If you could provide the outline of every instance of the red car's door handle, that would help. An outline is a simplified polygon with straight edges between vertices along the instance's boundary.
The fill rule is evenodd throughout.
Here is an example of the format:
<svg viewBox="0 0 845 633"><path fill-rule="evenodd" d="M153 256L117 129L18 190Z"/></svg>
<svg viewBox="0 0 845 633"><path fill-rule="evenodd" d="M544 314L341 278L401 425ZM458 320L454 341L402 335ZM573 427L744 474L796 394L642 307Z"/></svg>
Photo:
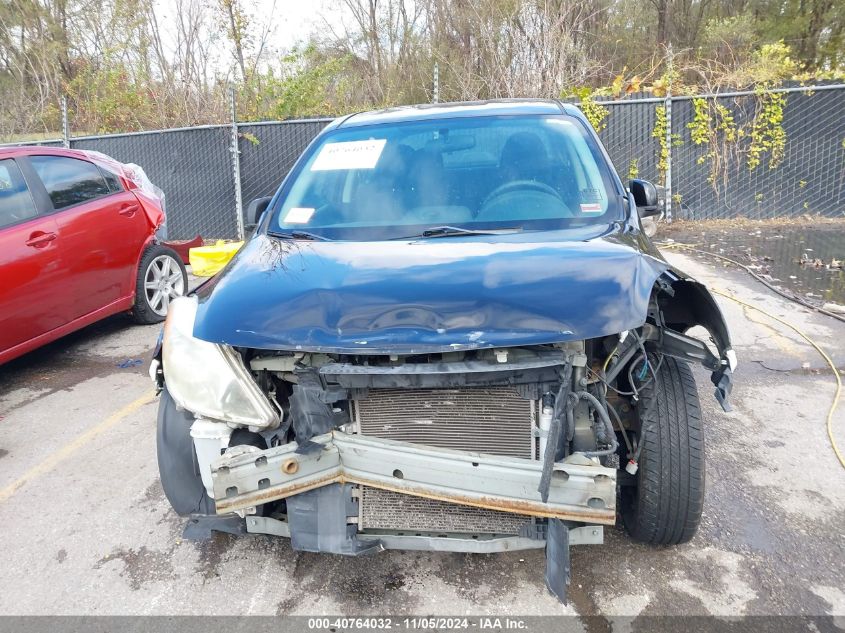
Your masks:
<svg viewBox="0 0 845 633"><path fill-rule="evenodd" d="M48 245L49 243L57 238L57 234L50 232L50 233L39 231L37 231L32 233L26 243L26 245L37 248L42 248Z"/></svg>
<svg viewBox="0 0 845 633"><path fill-rule="evenodd" d="M131 204L124 206L119 210L119 214L128 217L133 217L139 208L137 204Z"/></svg>

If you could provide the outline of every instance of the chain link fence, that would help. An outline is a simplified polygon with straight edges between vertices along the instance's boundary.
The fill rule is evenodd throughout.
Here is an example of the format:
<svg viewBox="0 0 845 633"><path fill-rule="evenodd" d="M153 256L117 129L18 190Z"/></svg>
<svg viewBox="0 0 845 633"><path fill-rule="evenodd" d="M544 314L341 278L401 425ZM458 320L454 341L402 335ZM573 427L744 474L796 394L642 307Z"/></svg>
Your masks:
<svg viewBox="0 0 845 633"><path fill-rule="evenodd" d="M740 216L757 219L817 214L833 217L845 216L845 90L803 91L780 93L782 101L777 107L784 113L782 123L768 131L766 122L767 112L760 113L761 104L759 96L743 94L712 99L716 111L730 111L738 138L736 143L720 143L717 131L715 145L696 144L691 137L695 126L695 103L691 98L680 101L674 106L672 122L682 141L673 148L674 189L677 195L678 216L691 219L708 219ZM769 134L779 134L778 126L784 134L782 149L771 148L757 155L753 143L769 144ZM752 137L756 120L761 141Z"/></svg>
<svg viewBox="0 0 845 633"><path fill-rule="evenodd" d="M831 217L845 217L845 84L770 91L672 97L668 117L659 116L668 103L662 97L598 102L607 110L599 134L623 182L635 176L671 187L666 210L670 219L773 218L815 214ZM187 239L199 234L207 239L239 237L238 215L252 199L273 194L300 154L331 119L308 119L294 121L245 123L101 136L70 137L38 143L96 150L120 160L141 165L152 181L165 191L170 239Z"/></svg>
<svg viewBox="0 0 845 633"><path fill-rule="evenodd" d="M833 217L845 217L845 85L828 85L774 90L671 97L671 114L661 128L657 112L666 108L666 99L649 98L626 101L597 102L609 111L599 134L623 180L636 176L662 185L671 183L670 211L672 219L721 219L741 217L756 219L794 217L811 214Z"/></svg>
<svg viewBox="0 0 845 633"><path fill-rule="evenodd" d="M599 135L620 177L625 181L634 178L642 178L657 182L658 168L658 157L660 146L657 139L653 137L657 117L656 110L651 101L642 101L638 100L610 104L606 105L608 113L599 130Z"/></svg>
<svg viewBox="0 0 845 633"><path fill-rule="evenodd" d="M273 195L284 177L290 170L299 156L311 141L332 119L311 119L297 121L238 124L242 187L244 204L256 198Z"/></svg>

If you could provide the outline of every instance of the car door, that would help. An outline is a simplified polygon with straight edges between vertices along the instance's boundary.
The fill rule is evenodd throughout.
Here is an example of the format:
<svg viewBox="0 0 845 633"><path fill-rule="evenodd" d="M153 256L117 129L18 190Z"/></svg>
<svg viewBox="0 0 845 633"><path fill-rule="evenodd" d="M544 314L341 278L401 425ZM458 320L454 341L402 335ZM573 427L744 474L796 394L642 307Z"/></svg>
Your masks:
<svg viewBox="0 0 845 633"><path fill-rule="evenodd" d="M34 195L23 174L20 164L14 158L0 159L0 353L46 333L66 323L69 318L64 300L63 285L65 278L59 255L58 229L54 218L44 213L48 208L49 202Z"/></svg>
<svg viewBox="0 0 845 633"><path fill-rule="evenodd" d="M60 241L63 264L68 272L68 287L73 297L71 309L72 318L78 318L122 300L128 300L131 296L140 251L150 231L149 223L136 197L124 188L118 177L104 172L95 164L81 158L46 155L36 155L29 158L52 203Z"/></svg>

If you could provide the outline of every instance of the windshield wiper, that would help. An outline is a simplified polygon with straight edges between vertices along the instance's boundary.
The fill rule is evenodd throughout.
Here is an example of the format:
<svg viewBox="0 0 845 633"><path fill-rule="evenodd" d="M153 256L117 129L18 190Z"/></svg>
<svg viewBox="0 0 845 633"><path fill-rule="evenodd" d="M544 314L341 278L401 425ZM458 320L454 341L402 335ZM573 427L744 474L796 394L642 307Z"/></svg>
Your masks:
<svg viewBox="0 0 845 633"><path fill-rule="evenodd" d="M503 235L516 233L522 231L522 227L517 227L497 229L472 229L450 226L439 226L429 228L418 234L400 237L395 239L432 238L438 238L471 235Z"/></svg>
<svg viewBox="0 0 845 633"><path fill-rule="evenodd" d="M295 230L293 231L277 232L271 231L267 232L270 236L282 239L289 239L315 241L332 241L330 238L306 231Z"/></svg>

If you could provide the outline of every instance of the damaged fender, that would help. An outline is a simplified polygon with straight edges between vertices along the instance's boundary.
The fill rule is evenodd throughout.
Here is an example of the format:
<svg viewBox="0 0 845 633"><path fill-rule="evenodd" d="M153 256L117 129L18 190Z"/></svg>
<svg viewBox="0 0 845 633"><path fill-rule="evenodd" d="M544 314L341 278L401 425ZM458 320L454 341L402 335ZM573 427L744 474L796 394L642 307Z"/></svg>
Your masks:
<svg viewBox="0 0 845 633"><path fill-rule="evenodd" d="M657 336L661 353L690 362L699 363L711 371L711 380L716 388L714 395L725 411L730 411L729 397L732 389L732 374L736 366L736 355L732 348L728 328L720 309L706 286L672 268L668 268L655 282L655 290L649 316L661 329ZM718 354L714 354L707 345L697 339L684 335L687 331L696 326L702 326L710 335Z"/></svg>

